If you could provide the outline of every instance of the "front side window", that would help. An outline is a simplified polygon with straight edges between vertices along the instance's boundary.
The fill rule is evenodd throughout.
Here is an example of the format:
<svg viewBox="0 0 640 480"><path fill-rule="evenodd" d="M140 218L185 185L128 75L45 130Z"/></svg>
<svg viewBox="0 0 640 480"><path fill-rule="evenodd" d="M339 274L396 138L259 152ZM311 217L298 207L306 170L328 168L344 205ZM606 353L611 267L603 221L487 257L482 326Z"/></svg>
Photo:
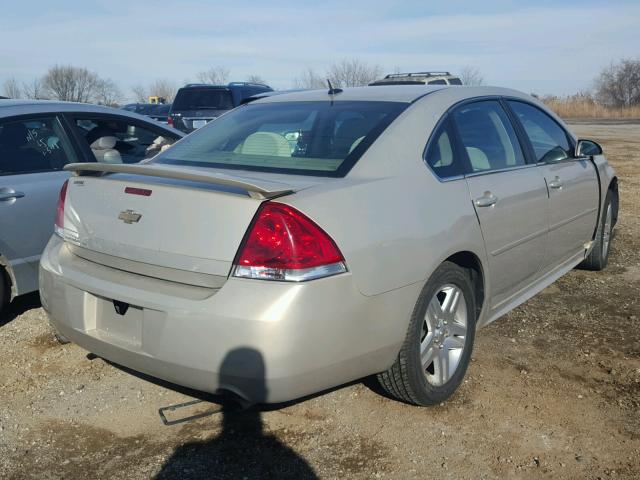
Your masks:
<svg viewBox="0 0 640 480"><path fill-rule="evenodd" d="M525 161L522 150L514 130L506 113L498 101L489 100L465 104L454 111L453 118L457 128L461 142L467 154L473 172L479 172L497 170L524 165Z"/></svg>
<svg viewBox="0 0 640 480"><path fill-rule="evenodd" d="M97 162L106 163L136 163L152 157L175 142L178 137L148 129L128 121L106 117L75 117L75 123L81 136L86 142Z"/></svg>
<svg viewBox="0 0 640 480"><path fill-rule="evenodd" d="M64 165L75 161L75 155L67 140L61 125L56 117L39 117L30 119L22 119L18 121L8 121L0 123L0 175L20 174L63 170Z"/></svg>
<svg viewBox="0 0 640 480"><path fill-rule="evenodd" d="M158 156L153 162L211 167L326 176L343 176L385 128L407 107L408 103L351 101L319 101L315 102L278 102L258 104L250 103L223 116L190 135L168 151Z"/></svg>
<svg viewBox="0 0 640 480"><path fill-rule="evenodd" d="M566 132L549 116L534 106L518 101L508 101L509 105L520 121L531 144L538 162L554 162L564 160L572 156L572 150Z"/></svg>

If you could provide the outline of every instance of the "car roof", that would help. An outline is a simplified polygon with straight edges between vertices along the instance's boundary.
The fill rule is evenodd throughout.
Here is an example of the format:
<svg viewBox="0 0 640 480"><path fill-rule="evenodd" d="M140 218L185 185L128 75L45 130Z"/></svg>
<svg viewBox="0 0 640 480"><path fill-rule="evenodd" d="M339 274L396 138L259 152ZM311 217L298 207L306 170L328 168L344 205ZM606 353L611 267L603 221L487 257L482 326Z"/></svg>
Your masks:
<svg viewBox="0 0 640 480"><path fill-rule="evenodd" d="M2 100L0 103L0 119L20 115L47 113L62 113L66 112L87 113L99 113L110 114L129 118L148 123L153 123L160 127L174 131L184 137L184 133L153 120L148 117L126 110L93 104L43 100Z"/></svg>
<svg viewBox="0 0 640 480"><path fill-rule="evenodd" d="M110 107L84 103L43 100L3 100L0 104L0 117L3 117L26 113L73 112L113 113L122 114L123 110ZM124 115L138 117L136 114L130 115L128 111Z"/></svg>
<svg viewBox="0 0 640 480"><path fill-rule="evenodd" d="M439 85L381 85L349 88L345 88L342 92L332 95L328 95L328 89L302 91L270 96L255 100L252 104L304 101L381 101L411 103L424 96L437 92L438 96L447 95L459 102L460 96L470 98L485 96L509 96L525 98L531 98L527 95L515 90L499 87L478 87Z"/></svg>
<svg viewBox="0 0 640 480"><path fill-rule="evenodd" d="M271 87L265 84L260 83L244 82L230 82L227 84L221 84L199 83L190 83L183 86L178 90L193 89L202 89L206 88L217 89L231 89L249 87L258 87L270 89Z"/></svg>

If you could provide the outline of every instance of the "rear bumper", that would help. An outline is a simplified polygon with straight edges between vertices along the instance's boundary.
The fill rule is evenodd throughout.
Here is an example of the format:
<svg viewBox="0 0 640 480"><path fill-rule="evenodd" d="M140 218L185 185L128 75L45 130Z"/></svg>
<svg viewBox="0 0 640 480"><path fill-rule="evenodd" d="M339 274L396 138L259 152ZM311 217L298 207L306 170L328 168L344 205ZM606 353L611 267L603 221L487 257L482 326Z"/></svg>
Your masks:
<svg viewBox="0 0 640 480"><path fill-rule="evenodd" d="M53 235L41 259L40 282L42 302L52 321L63 335L84 348L120 365L187 387L214 393L222 389L230 390L252 401L268 403L286 401L329 388L388 368L395 358L402 342L420 285L407 287L374 297L364 297L354 285L350 273L298 284L231 278L218 290L176 284L124 272L87 261L73 255L58 237ZM131 304L125 315L116 314L113 299Z"/></svg>

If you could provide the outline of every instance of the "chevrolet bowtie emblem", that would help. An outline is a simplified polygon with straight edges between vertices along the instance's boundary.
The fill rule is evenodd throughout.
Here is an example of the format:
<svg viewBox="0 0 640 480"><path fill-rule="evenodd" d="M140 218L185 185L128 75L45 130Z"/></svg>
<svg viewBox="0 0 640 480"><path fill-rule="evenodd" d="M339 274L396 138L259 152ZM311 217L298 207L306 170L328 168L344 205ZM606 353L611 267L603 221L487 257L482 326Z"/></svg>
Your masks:
<svg viewBox="0 0 640 480"><path fill-rule="evenodd" d="M120 212L120 213L117 218L123 221L127 224L137 223L140 219L143 216L133 210L127 210Z"/></svg>

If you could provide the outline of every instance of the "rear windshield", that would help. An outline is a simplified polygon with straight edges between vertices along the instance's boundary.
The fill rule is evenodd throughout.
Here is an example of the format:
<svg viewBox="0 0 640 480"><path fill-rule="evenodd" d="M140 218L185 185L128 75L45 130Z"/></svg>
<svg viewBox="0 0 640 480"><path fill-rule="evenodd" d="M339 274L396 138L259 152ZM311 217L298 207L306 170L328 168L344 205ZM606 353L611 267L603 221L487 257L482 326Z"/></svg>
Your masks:
<svg viewBox="0 0 640 480"><path fill-rule="evenodd" d="M260 104L248 104L226 114L193 133L163 153L155 157L152 163L172 164L323 176L344 176L366 150L380 134L409 105L405 103L350 101L338 102L323 101L319 102L284 102Z"/></svg>
<svg viewBox="0 0 640 480"><path fill-rule="evenodd" d="M191 110L214 109L230 109L234 107L231 92L226 89L217 89L211 88L197 89L192 88L179 91L173 104L173 110Z"/></svg>

